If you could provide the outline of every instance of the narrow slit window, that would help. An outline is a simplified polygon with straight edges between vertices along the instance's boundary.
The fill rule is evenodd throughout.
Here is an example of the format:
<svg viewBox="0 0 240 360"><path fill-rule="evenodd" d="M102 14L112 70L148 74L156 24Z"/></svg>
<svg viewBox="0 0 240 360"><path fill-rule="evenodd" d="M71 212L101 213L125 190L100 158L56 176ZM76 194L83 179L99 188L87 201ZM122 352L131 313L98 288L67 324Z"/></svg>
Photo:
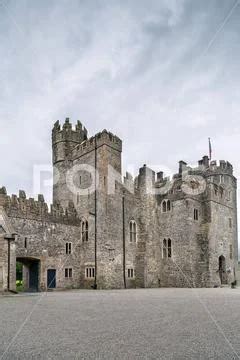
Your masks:
<svg viewBox="0 0 240 360"><path fill-rule="evenodd" d="M83 242L87 242L88 240L88 221L84 221L86 220L82 221L81 226L81 232L82 240Z"/></svg>
<svg viewBox="0 0 240 360"><path fill-rule="evenodd" d="M194 219L196 222L199 218L199 213L198 209L194 209Z"/></svg>

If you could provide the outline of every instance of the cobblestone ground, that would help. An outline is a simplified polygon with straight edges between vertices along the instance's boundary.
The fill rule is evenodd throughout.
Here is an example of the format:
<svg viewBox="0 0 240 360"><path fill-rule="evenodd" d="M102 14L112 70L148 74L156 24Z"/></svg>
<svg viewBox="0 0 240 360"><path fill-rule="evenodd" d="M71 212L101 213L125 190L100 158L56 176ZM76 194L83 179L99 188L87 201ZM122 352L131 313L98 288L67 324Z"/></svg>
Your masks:
<svg viewBox="0 0 240 360"><path fill-rule="evenodd" d="M150 289L103 291L77 291L15 296L0 296L0 359L138 359L240 359L240 289Z"/></svg>

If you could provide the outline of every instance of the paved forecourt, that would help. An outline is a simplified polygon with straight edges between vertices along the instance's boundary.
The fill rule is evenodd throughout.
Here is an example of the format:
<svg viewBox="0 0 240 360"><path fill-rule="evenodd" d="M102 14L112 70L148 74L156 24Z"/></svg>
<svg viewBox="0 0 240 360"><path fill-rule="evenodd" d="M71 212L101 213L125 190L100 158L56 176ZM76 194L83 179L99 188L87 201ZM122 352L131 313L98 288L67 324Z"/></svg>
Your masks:
<svg viewBox="0 0 240 360"><path fill-rule="evenodd" d="M0 296L0 359L106 359L236 359L240 359L240 289L163 289L112 290L106 291L83 291L55 292L44 294L8 296Z"/></svg>

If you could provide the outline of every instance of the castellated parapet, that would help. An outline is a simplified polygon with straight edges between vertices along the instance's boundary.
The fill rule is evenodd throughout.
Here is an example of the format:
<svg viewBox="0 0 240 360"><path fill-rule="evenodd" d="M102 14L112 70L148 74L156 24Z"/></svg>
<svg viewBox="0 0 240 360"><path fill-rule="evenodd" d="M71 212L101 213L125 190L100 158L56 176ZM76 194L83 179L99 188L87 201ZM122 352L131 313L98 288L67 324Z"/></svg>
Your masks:
<svg viewBox="0 0 240 360"><path fill-rule="evenodd" d="M34 220L46 222L54 222L58 223L75 225L79 225L79 221L76 210L73 203L70 200L68 207L64 210L61 205L56 203L50 206L50 212L47 203L46 203L42 194L38 194L38 200L31 198L27 199L25 191L21 190L19 192L19 196L15 195L8 196L5 186L0 189L0 206L3 206L8 216L13 217L24 219Z"/></svg>
<svg viewBox="0 0 240 360"><path fill-rule="evenodd" d="M86 128L82 126L81 122L78 120L74 130L70 122L69 118L66 118L65 122L61 127L59 120L55 123L52 132L52 137L53 143L55 143L63 141L71 141L76 143L80 143L85 140L87 139L87 137L88 133Z"/></svg>
<svg viewBox="0 0 240 360"><path fill-rule="evenodd" d="M74 130L71 123L67 117L65 121L62 128L58 120L54 125L52 132L52 138L53 160L53 164L63 161L67 159L71 160L71 153L73 148L78 144L80 144L87 139L87 128L83 127L80 121L78 120Z"/></svg>
<svg viewBox="0 0 240 360"><path fill-rule="evenodd" d="M84 141L79 145L76 145L72 152L72 159L74 160L88 153L89 152L94 151L95 147L99 148L100 147L104 145L106 145L113 149L118 151L121 152L122 150L122 142L120 138L115 135L114 135L106 130L102 130L104 131L98 133L94 136Z"/></svg>
<svg viewBox="0 0 240 360"><path fill-rule="evenodd" d="M135 180L128 172L122 179L122 166L121 162L122 140L110 132L104 130L89 138L87 131L80 122L73 128L68 118L62 126L57 120L52 131L52 141L54 177L53 194L53 204L49 210L43 196L39 195L37 200L27 199L24 191L20 191L18 195L9 196L5 188L0 189L0 207L3 207L15 232L19 234L16 244L16 257L22 261L31 275L33 260L38 263L39 273L33 279L39 279L36 287L45 289L52 285L48 282L49 275L55 272L56 278L56 287L103 288L170 287L211 287L234 282L238 255L237 224L236 179L233 174L233 166L227 161L210 161L206 154L196 165L190 166L182 159L179 163L179 170L170 178L166 177L161 169L156 173L146 165L141 166ZM95 175L98 175L98 186L90 190ZM73 169L77 170L73 177L67 177ZM68 186L74 183L74 191Z"/></svg>

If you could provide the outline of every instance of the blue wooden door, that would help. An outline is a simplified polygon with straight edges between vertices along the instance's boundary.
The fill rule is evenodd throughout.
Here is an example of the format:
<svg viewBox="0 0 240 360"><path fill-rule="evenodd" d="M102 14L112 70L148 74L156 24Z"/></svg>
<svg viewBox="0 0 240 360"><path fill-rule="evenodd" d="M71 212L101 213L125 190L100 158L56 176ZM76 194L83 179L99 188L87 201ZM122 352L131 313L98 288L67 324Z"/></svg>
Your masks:
<svg viewBox="0 0 240 360"><path fill-rule="evenodd" d="M52 288L56 288L56 270L54 269L48 269L47 272L47 287L51 289Z"/></svg>

